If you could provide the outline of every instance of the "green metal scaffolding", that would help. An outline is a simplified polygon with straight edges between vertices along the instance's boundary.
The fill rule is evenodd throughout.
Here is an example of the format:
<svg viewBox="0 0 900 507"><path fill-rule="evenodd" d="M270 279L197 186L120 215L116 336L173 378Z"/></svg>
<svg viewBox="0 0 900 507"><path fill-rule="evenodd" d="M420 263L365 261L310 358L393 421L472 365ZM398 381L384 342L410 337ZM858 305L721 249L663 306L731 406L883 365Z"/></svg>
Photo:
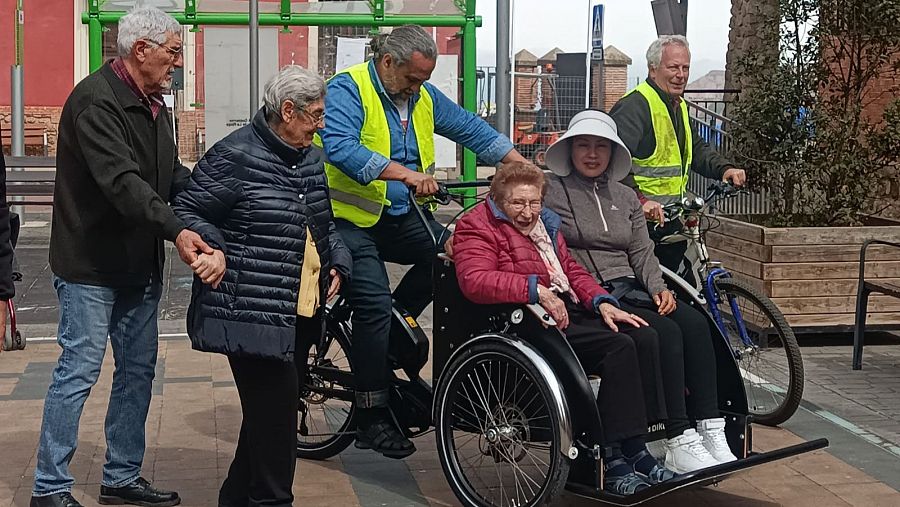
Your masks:
<svg viewBox="0 0 900 507"><path fill-rule="evenodd" d="M260 2L259 26L280 26L286 28L293 26L327 26L378 27L414 24L430 27L460 27L463 53L462 64L463 108L476 113L476 28L482 25L481 17L475 15L476 0L448 0L441 2L422 0L408 0L399 3L397 8L391 0L356 0L310 3L281 0L277 2ZM169 0L168 3L178 5L178 11L162 7L183 25L197 28L206 25L231 26L247 26L250 22L249 12L224 12L234 6L235 2L218 0ZM82 15L82 21L89 28L89 62L91 73L102 67L102 35L104 25L115 24L126 12L129 2L124 0L87 0L87 9ZM476 155L466 148L463 155L463 181L476 180ZM405 12L418 9L422 12Z"/></svg>

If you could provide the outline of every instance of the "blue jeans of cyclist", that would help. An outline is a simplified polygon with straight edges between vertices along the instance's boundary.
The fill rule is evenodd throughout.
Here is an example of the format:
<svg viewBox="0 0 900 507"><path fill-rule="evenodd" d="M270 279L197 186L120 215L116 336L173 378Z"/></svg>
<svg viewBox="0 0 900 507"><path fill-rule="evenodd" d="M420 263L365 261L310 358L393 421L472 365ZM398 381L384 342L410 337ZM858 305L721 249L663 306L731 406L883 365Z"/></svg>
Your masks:
<svg viewBox="0 0 900 507"><path fill-rule="evenodd" d="M103 468L102 484L111 487L122 487L139 477L145 450L145 424L150 402L158 348L157 315L162 283L154 281L143 287L114 288L70 283L55 276L53 280L60 304L58 343L62 349L45 401L33 492L33 496L45 496L71 490L74 480L68 468L76 449L79 424L85 401L99 377L108 339L112 345L115 368L105 424L107 447L106 462Z"/></svg>
<svg viewBox="0 0 900 507"><path fill-rule="evenodd" d="M387 359L393 298L412 315L417 318L432 300L432 269L435 253L434 243L415 211L411 211L400 216L384 214L376 224L369 228L361 228L348 221L340 219L335 220L336 227L353 258L352 276L350 282L342 291L353 308L352 320L353 340L352 355L358 407L386 406L389 374ZM411 266L392 294L385 262ZM426 212L432 228L439 240L441 249L449 233Z"/></svg>

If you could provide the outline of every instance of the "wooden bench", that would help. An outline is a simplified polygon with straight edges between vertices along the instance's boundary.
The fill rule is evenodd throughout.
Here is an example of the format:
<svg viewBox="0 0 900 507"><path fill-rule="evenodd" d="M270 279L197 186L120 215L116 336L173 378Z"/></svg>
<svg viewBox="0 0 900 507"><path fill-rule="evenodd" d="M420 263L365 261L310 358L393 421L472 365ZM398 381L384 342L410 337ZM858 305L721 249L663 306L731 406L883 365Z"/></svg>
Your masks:
<svg viewBox="0 0 900 507"><path fill-rule="evenodd" d="M47 132L45 128L41 126L24 126L24 140L26 155L29 151L36 152L40 156L47 156L49 147ZM5 152L11 150L12 134L12 129L10 124L2 124L0 127L0 138L2 138L2 147Z"/></svg>
<svg viewBox="0 0 900 507"><path fill-rule="evenodd" d="M31 156L21 157L4 156L6 166L7 192L9 205L53 205L53 199L56 170L56 157L35 157ZM12 168L31 169L41 169L39 170L12 170ZM21 197L21 200L16 200L9 197Z"/></svg>
<svg viewBox="0 0 900 507"><path fill-rule="evenodd" d="M869 295L873 292L900 299L900 285L888 281L870 280L865 280L865 259L868 246L874 244L883 245L900 249L900 244L881 240L868 240L863 243L860 253L859 276L855 320L854 343L853 349L852 364L852 370L861 370L867 312Z"/></svg>

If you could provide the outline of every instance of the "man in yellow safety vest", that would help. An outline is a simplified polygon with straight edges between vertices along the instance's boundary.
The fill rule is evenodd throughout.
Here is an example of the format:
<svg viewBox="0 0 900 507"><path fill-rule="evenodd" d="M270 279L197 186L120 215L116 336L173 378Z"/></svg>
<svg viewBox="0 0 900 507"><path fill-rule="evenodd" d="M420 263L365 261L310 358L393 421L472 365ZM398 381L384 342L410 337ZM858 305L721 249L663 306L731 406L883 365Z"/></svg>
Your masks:
<svg viewBox="0 0 900 507"><path fill-rule="evenodd" d="M744 185L746 178L745 170L735 167L706 143L690 125L687 107L683 97L689 76L691 56L687 39L679 35L666 35L653 42L647 52L648 78L616 103L609 113L617 123L619 136L628 148L633 158L632 174L622 182L637 189L647 219L663 224L664 220L662 206L681 199L685 192L690 170L707 177L729 181L738 186ZM686 241L673 244L656 246L656 254L662 265L677 272L684 256Z"/></svg>
<svg viewBox="0 0 900 507"><path fill-rule="evenodd" d="M431 238L412 207L419 204L410 200L408 188L414 188L419 197L433 194L439 189L432 175L435 162L434 134L442 135L476 152L488 164L524 160L509 141L475 115L464 110L428 82L437 62L438 50L432 37L419 26L406 25L372 39L373 60L342 70L328 82L326 98L326 125L315 142L324 148L327 159L326 170L336 226L353 257L353 271L344 292L354 310L352 315L354 380L356 389L357 447L371 449L393 458L403 458L416 451L412 443L392 424L387 405L389 380L387 358L393 298L415 317L431 302L431 273L434 248ZM384 262L412 265L392 295ZM443 242L447 235L433 219L431 225Z"/></svg>

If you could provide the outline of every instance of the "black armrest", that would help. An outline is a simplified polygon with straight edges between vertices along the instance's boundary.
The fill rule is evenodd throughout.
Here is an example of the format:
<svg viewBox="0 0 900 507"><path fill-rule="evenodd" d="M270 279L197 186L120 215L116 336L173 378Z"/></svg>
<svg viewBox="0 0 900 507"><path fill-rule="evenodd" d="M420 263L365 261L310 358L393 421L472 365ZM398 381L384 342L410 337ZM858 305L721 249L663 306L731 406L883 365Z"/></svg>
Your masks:
<svg viewBox="0 0 900 507"><path fill-rule="evenodd" d="M897 248L900 248L900 243L887 241L883 240L873 239L869 239L864 242L861 248L860 253L860 263L859 280L860 286L864 281L865 257L867 248L871 245L874 244L889 246Z"/></svg>

